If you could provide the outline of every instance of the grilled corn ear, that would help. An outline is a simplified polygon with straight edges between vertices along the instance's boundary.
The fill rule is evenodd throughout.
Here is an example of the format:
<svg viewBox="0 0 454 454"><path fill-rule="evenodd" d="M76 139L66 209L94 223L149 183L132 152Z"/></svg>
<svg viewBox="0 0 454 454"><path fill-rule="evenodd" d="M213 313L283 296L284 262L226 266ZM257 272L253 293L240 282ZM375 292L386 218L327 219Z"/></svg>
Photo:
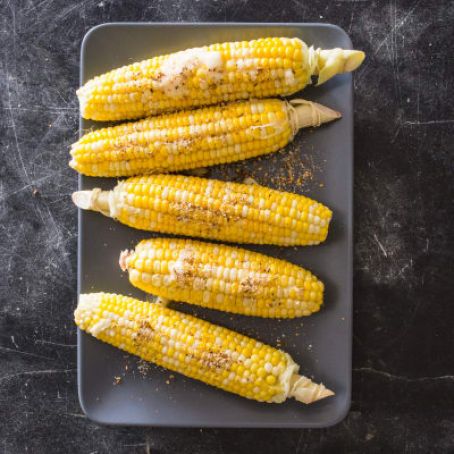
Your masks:
<svg viewBox="0 0 454 454"><path fill-rule="evenodd" d="M128 272L131 284L146 292L171 300L185 302L228 312L271 318L292 318L309 315L319 310L323 300L324 285L312 273L294 264L258 253L239 248L184 239L157 238L141 241L133 251L123 251L120 256L120 265L123 270Z"/></svg>
<svg viewBox="0 0 454 454"><path fill-rule="evenodd" d="M246 159L277 151L289 143L299 129L322 124L341 117L339 113L319 104L302 100L285 101L276 99L268 100L253 100L231 103L226 105L179 112L93 131L85 135L77 142L72 145L70 166L79 172L89 176L115 177L143 174L175 172L181 170L209 166Z"/></svg>
<svg viewBox="0 0 454 454"><path fill-rule="evenodd" d="M311 76L318 75L318 84L324 83L336 74L353 71L362 63L365 55L362 51L338 49L321 50L309 47L298 38L273 37L247 41L215 44L156 57L116 69L91 79L77 91L83 118L104 121L134 119L166 112L248 98L265 98L289 95L300 90L311 82Z"/></svg>
<svg viewBox="0 0 454 454"><path fill-rule="evenodd" d="M262 402L280 403L292 397L301 402L308 404L333 395L332 391L298 374L299 367L287 353L227 329L164 307L159 304L152 304L124 296L104 293L80 294L78 307L75 312L75 321L79 328L89 333L98 339L163 367L201 381L207 384L244 397Z"/></svg>
<svg viewBox="0 0 454 454"><path fill-rule="evenodd" d="M326 240L332 213L327 207L304 196L275 190L256 184L249 185L176 175L154 175L156 176L133 177L121 182L111 191L92 190L75 192L72 199L79 208L98 211L125 224L138 229L241 243L272 244L287 246L296 245L315 245Z"/></svg>

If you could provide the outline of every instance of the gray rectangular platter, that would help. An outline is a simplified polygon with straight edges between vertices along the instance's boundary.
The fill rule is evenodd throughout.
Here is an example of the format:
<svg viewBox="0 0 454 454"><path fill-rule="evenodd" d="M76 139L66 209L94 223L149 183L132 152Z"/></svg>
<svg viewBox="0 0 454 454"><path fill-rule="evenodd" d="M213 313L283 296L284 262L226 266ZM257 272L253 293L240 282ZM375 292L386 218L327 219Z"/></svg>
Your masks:
<svg viewBox="0 0 454 454"><path fill-rule="evenodd" d="M305 194L324 203L333 209L334 215L327 243L320 246L303 248L247 247L299 264L315 272L326 284L325 304L320 312L307 318L291 320L272 320L226 314L211 310L173 303L173 307L225 326L286 350L301 366L301 371L335 390L337 396L306 406L292 400L282 404L266 404L248 400L153 366L144 373L136 359L81 332L78 336L78 380L80 403L88 417L100 423L117 424L190 427L251 427L300 428L326 427L340 421L349 410L351 389L352 295L352 216L353 166L352 78L350 74L336 77L321 87L311 87L294 96L314 100L342 112L341 120L315 130L303 130L285 150L263 158L211 168L208 177L240 181L246 176L252 176L261 184ZM317 47L328 48L338 47L351 48L351 41L343 30L335 26L323 24L182 24L112 23L96 27L88 32L82 44L81 67L81 83L110 69L160 54L215 42L245 40L269 36L298 37ZM118 265L119 252L152 234L131 229L94 212L79 212L78 293L101 291L122 293L144 299L146 295L132 287ZM114 179L99 179L80 176L79 187L85 189L94 187L111 188L117 183ZM81 119L80 132L104 125ZM121 384L114 385L114 377L121 377Z"/></svg>

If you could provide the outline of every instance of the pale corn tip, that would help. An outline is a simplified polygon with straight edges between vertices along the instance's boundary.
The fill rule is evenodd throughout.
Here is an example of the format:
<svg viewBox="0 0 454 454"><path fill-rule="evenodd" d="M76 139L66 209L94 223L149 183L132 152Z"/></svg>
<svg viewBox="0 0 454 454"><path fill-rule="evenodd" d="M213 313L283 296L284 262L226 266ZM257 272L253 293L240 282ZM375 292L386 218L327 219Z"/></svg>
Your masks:
<svg viewBox="0 0 454 454"><path fill-rule="evenodd" d="M318 120L319 124L322 124L333 121L342 117L341 113L321 104L313 102L312 104L315 112L315 114Z"/></svg>
<svg viewBox="0 0 454 454"><path fill-rule="evenodd" d="M77 325L80 326L87 317L91 317L94 312L98 309L101 303L102 299L103 293L91 293L89 294L80 294L78 300L78 304L74 312L75 320Z"/></svg>
<svg viewBox="0 0 454 454"><path fill-rule="evenodd" d="M326 388L323 384L319 384L315 383L307 377L298 375L294 375L291 380L291 385L289 395L290 397L294 397L296 400L304 403L309 404L328 397L335 395L334 392Z"/></svg>
<svg viewBox="0 0 454 454"><path fill-rule="evenodd" d="M102 299L103 293L91 293L87 294L81 294L79 295L79 299L78 308L79 308L83 310L93 310L99 307L100 304Z"/></svg>
<svg viewBox="0 0 454 454"><path fill-rule="evenodd" d="M330 108L317 103L300 99L293 99L287 103L287 106L289 114L289 119L292 125L293 130L295 135L299 129L313 126L317 127L323 124L333 121L342 117L341 113Z"/></svg>
<svg viewBox="0 0 454 454"><path fill-rule="evenodd" d="M345 50L344 52L346 56L346 59L344 67L344 72L351 72L355 70L362 64L364 60L366 55L365 52L356 50Z"/></svg>
<svg viewBox="0 0 454 454"><path fill-rule="evenodd" d="M317 85L321 85L336 75L353 71L359 67L364 60L365 56L364 52L356 50L347 50L338 48L323 50L318 48L315 52L317 59L316 72L318 75Z"/></svg>
<svg viewBox="0 0 454 454"><path fill-rule="evenodd" d="M134 254L134 251L130 250L123 250L125 251L121 251L119 259L119 265L122 271L127 271L128 267L128 260L130 256Z"/></svg>
<svg viewBox="0 0 454 454"><path fill-rule="evenodd" d="M73 202L77 207L81 209L88 210L92 208L93 204L92 205L93 195L93 191L89 190L86 190L82 191L77 191L73 193L71 197Z"/></svg>
<svg viewBox="0 0 454 454"><path fill-rule="evenodd" d="M91 190L76 191L72 195L72 200L75 205L80 209L97 211L109 217L114 217L114 213L112 213L109 197L111 193L108 191L103 191L99 188L95 188Z"/></svg>

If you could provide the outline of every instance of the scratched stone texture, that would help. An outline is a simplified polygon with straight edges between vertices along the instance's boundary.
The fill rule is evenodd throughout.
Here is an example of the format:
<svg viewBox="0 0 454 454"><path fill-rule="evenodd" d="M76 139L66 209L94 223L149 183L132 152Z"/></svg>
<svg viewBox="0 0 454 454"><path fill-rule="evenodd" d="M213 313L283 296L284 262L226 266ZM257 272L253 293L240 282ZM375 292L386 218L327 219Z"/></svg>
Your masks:
<svg viewBox="0 0 454 454"><path fill-rule="evenodd" d="M274 453L454 452L453 237L453 144L454 112L452 28L454 21L454 5L451 1L363 0L222 1L198 0L122 1L2 0L0 7L0 368L0 453L247 453L251 452ZM77 136L78 108L75 93L78 81L79 49L83 35L93 26L108 21L311 21L336 23L350 33L355 47L366 50L368 58L355 75L355 283L353 402L348 418L335 427L322 430L185 430L101 427L86 419L78 404L76 384L76 331L71 320L76 301L76 211L68 197L76 187L76 174L67 167L68 146Z"/></svg>

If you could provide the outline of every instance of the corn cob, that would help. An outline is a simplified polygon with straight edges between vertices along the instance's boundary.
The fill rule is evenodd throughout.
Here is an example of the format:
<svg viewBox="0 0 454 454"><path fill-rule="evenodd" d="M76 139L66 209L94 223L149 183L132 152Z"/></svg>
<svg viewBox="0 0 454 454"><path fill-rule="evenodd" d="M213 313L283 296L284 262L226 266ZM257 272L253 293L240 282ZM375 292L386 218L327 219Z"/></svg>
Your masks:
<svg viewBox="0 0 454 454"><path fill-rule="evenodd" d="M334 395L332 391L298 374L299 367L287 353L227 329L179 312L166 308L159 304L151 304L120 295L102 293L80 294L78 307L75 312L75 321L79 328L91 334L98 339L161 366L232 393L261 402L280 403L291 397L306 404Z"/></svg>
<svg viewBox="0 0 454 454"><path fill-rule="evenodd" d="M365 56L362 51L337 49L325 50L310 48L298 38L286 38L274 37L250 41L216 44L156 57L116 69L91 79L77 91L80 104L81 113L84 118L103 121L133 119L166 112L253 97L262 98L295 93L311 82L311 75L318 75L318 84L322 84L336 74L354 71L362 62Z"/></svg>
<svg viewBox="0 0 454 454"><path fill-rule="evenodd" d="M304 196L275 190L255 184L249 185L176 175L158 175L154 176L133 177L121 182L111 191L92 190L75 192L72 199L78 207L98 211L125 224L138 229L242 243L271 244L288 246L293 245L311 245L318 244L326 239L328 228L332 213L327 207Z"/></svg>
<svg viewBox="0 0 454 454"><path fill-rule="evenodd" d="M175 113L93 131L83 136L79 141L72 145L70 166L85 175L109 177L156 173L163 173L241 160L277 151L289 143L300 128L315 126L331 121L340 117L339 113L314 102L298 100L288 102L276 99L237 102L225 105Z"/></svg>
<svg viewBox="0 0 454 454"><path fill-rule="evenodd" d="M120 265L123 270L128 271L131 284L146 292L171 300L193 304L239 314L273 318L291 318L308 315L319 310L323 300L324 285L314 275L300 267L284 261L254 252L238 248L183 239L156 238L140 242L133 251L123 251L120 256Z"/></svg>

